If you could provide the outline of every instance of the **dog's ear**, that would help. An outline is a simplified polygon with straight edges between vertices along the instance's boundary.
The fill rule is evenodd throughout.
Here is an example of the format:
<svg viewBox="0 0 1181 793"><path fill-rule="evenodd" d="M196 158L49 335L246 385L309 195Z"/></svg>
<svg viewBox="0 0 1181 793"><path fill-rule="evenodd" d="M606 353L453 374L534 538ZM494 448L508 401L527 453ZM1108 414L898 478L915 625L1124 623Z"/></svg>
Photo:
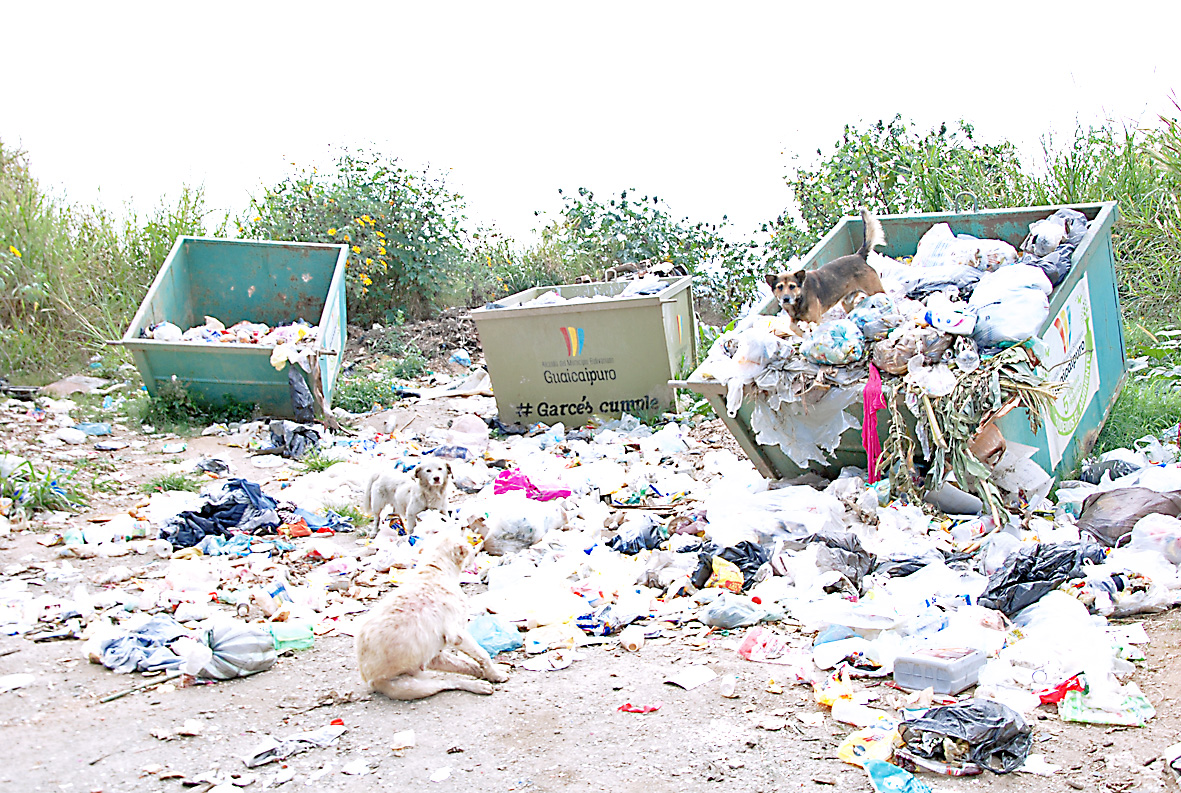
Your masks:
<svg viewBox="0 0 1181 793"><path fill-rule="evenodd" d="M422 463L415 467L414 474L415 478L419 480L423 484L427 484L429 475L425 465Z"/></svg>
<svg viewBox="0 0 1181 793"><path fill-rule="evenodd" d="M798 284L802 285L807 275L808 271L804 269L801 269L792 275L796 280Z"/></svg>
<svg viewBox="0 0 1181 793"><path fill-rule="evenodd" d="M780 276L776 274L766 274L766 281L769 286L773 290L776 285L778 281Z"/></svg>

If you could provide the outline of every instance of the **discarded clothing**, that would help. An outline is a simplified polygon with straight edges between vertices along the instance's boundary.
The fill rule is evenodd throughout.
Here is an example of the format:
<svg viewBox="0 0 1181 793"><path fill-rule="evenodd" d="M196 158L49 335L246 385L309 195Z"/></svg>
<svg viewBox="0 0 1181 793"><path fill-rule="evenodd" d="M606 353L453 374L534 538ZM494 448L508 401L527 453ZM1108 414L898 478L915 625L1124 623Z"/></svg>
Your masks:
<svg viewBox="0 0 1181 793"><path fill-rule="evenodd" d="M220 493L205 496L206 501L199 510L182 512L171 518L161 527L160 537L170 541L175 548L191 547L198 544L208 535L216 535L229 538L232 530L245 533L275 528L281 524L276 509L277 505L274 500L262 493L259 485L244 479L234 479L226 481Z"/></svg>
<svg viewBox="0 0 1181 793"><path fill-rule="evenodd" d="M888 406L882 395L882 384L879 370L871 363L869 369L869 376L863 392L863 405L864 411L862 431L863 446L867 455L867 483L872 484L878 480L877 464L881 451L880 440L878 436L877 411Z"/></svg>

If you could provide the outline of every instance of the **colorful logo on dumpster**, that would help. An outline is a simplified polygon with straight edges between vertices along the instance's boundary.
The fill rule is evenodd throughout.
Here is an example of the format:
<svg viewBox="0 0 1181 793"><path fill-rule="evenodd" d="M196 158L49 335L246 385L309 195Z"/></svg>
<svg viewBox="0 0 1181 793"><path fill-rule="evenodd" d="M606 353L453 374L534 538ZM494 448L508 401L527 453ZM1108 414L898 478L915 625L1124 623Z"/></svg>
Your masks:
<svg viewBox="0 0 1181 793"><path fill-rule="evenodd" d="M583 354L584 346L584 329L576 327L563 327L559 329L564 339L567 349L567 355L570 357L577 357Z"/></svg>
<svg viewBox="0 0 1181 793"><path fill-rule="evenodd" d="M1062 351L1070 350L1072 340L1071 331L1070 311L1063 311L1059 315L1053 322L1053 326L1058 332L1061 342Z"/></svg>

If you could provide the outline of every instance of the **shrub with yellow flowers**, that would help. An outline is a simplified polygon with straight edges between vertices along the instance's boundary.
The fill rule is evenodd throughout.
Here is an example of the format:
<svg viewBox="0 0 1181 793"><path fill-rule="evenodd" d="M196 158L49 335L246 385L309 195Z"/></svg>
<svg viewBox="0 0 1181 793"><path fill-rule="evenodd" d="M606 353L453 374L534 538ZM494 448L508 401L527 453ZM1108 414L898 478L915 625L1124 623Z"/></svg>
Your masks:
<svg viewBox="0 0 1181 793"><path fill-rule="evenodd" d="M397 160L372 153L342 150L328 174L315 169L301 169L252 199L250 208L237 225L240 236L251 238L331 243L348 245L347 284L349 319L364 324L392 321L400 312L411 319L429 316L445 284L449 267L462 256L465 201L448 190L442 179L402 167Z"/></svg>

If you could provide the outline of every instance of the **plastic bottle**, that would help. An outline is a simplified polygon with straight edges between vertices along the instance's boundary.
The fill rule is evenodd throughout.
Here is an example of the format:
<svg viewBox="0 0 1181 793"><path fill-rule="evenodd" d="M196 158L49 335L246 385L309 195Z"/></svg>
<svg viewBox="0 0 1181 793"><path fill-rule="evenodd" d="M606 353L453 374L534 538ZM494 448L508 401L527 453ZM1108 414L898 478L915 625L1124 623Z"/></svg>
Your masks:
<svg viewBox="0 0 1181 793"><path fill-rule="evenodd" d="M956 354L955 360L957 366L963 373L970 373L976 370L980 364L980 359L974 343L967 345Z"/></svg>
<svg viewBox="0 0 1181 793"><path fill-rule="evenodd" d="M620 645L626 650L630 652L637 652L643 647L645 636L643 627L636 625L631 625L623 630L619 635Z"/></svg>

